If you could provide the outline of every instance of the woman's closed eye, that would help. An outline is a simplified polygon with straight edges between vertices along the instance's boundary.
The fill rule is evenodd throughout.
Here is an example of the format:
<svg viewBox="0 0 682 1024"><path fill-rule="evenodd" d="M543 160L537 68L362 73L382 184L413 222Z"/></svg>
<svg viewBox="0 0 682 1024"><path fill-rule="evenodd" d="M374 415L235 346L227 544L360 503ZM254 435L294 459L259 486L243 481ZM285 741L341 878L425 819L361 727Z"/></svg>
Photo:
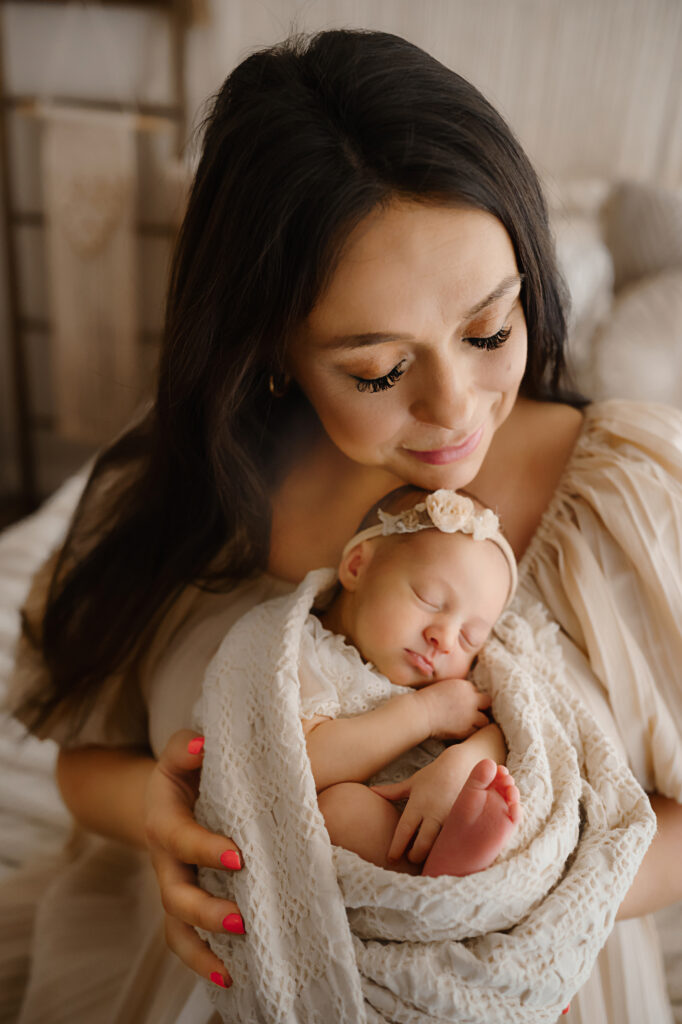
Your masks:
<svg viewBox="0 0 682 1024"><path fill-rule="evenodd" d="M468 337L464 340L476 348L488 351L494 350L500 348L507 341L511 334L512 330L511 325L501 328L501 329L493 335L486 337Z"/></svg>
<svg viewBox="0 0 682 1024"><path fill-rule="evenodd" d="M365 378L355 375L351 375L356 382L357 390L361 392L370 392L374 393L392 388L403 374L404 370L405 359L403 359L385 375L374 378Z"/></svg>
<svg viewBox="0 0 682 1024"><path fill-rule="evenodd" d="M356 387L359 392L368 392L375 393L392 389L405 372L407 360L403 359L386 374L373 378L367 378L354 374L350 375L356 382ZM480 350L491 351L501 348L509 338L512 332L512 327L510 325L502 328L493 335L484 337L475 337L471 336L464 339L467 343Z"/></svg>

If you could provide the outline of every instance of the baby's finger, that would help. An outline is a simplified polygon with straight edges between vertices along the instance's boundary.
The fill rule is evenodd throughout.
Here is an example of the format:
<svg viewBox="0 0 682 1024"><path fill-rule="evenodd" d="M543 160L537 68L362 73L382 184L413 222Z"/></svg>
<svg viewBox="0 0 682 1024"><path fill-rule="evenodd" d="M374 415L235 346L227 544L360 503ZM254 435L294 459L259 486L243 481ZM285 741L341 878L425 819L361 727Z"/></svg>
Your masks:
<svg viewBox="0 0 682 1024"><path fill-rule="evenodd" d="M167 945L184 964L199 975L214 982L221 987L228 988L232 983L232 979L226 968L191 926L167 914L165 925L165 933Z"/></svg>
<svg viewBox="0 0 682 1024"><path fill-rule="evenodd" d="M407 779L403 781L395 783L388 783L373 785L368 787L379 795L390 801L395 801L407 798L410 794L412 785L411 779Z"/></svg>
<svg viewBox="0 0 682 1024"><path fill-rule="evenodd" d="M408 854L408 860L413 863L418 864L424 861L428 855L442 827L440 822L434 818L425 818L422 823L416 838L411 849Z"/></svg>
<svg viewBox="0 0 682 1024"><path fill-rule="evenodd" d="M396 827L387 855L389 860L398 860L403 854L408 844L422 820L421 814L417 813L413 810L408 805L403 812Z"/></svg>
<svg viewBox="0 0 682 1024"><path fill-rule="evenodd" d="M197 885L196 878L192 869L161 853L153 858L163 905L168 915L179 918L186 924L214 932L228 931L241 935L244 931L244 926L238 906L234 902L209 895Z"/></svg>
<svg viewBox="0 0 682 1024"><path fill-rule="evenodd" d="M479 709L484 710L491 707L492 701L490 695L482 693L478 693L478 705Z"/></svg>

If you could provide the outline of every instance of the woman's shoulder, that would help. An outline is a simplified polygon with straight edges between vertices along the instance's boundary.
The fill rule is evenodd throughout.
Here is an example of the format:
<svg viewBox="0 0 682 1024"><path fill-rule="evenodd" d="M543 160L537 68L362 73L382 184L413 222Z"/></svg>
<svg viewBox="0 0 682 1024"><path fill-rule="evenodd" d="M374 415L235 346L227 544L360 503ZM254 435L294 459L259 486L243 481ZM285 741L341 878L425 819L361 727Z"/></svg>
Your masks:
<svg viewBox="0 0 682 1024"><path fill-rule="evenodd" d="M679 465L682 458L682 410L662 404L632 400L610 399L588 405L585 410L585 428L582 448L586 451L601 448L603 452L612 451L614 457L629 458L636 460L651 458L655 461L670 461L672 465Z"/></svg>
<svg viewBox="0 0 682 1024"><path fill-rule="evenodd" d="M482 501L496 509L502 520L506 534L517 557L521 557L552 499L584 427L584 418L580 411L569 405L523 399L518 399L511 416L500 431L482 471L472 484L472 489Z"/></svg>
<svg viewBox="0 0 682 1024"><path fill-rule="evenodd" d="M530 558L547 544L555 550L563 547L564 541L576 531L591 538L591 546L615 543L624 551L653 544L666 547L668 531L682 529L682 411L664 405L626 400L609 400L584 407L580 432L526 554Z"/></svg>

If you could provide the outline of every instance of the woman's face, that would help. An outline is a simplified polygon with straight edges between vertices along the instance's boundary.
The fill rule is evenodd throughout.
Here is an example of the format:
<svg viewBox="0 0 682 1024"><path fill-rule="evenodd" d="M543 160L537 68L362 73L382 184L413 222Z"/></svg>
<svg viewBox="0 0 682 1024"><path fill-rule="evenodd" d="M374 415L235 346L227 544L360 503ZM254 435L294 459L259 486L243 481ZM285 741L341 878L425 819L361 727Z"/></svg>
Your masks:
<svg viewBox="0 0 682 1024"><path fill-rule="evenodd" d="M520 300L521 282L510 238L499 220L480 210L397 201L372 213L352 231L330 284L291 341L289 369L309 399L330 439L347 457L363 465L376 466L424 489L464 487L476 476L495 433L513 408L525 367L527 344L526 324Z"/></svg>

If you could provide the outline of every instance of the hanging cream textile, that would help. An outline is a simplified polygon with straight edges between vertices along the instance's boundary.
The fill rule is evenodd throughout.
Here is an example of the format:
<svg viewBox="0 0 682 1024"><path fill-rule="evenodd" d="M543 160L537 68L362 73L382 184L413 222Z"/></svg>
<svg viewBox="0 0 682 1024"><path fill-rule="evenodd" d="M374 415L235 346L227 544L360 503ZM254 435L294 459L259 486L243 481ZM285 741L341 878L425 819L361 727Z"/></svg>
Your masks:
<svg viewBox="0 0 682 1024"><path fill-rule="evenodd" d="M137 342L135 214L137 186L135 115L125 113L93 111L49 105L42 109L45 123L43 169L46 222L46 255L52 329L51 361L58 433L70 439L99 443L109 439L126 424L140 399Z"/></svg>

